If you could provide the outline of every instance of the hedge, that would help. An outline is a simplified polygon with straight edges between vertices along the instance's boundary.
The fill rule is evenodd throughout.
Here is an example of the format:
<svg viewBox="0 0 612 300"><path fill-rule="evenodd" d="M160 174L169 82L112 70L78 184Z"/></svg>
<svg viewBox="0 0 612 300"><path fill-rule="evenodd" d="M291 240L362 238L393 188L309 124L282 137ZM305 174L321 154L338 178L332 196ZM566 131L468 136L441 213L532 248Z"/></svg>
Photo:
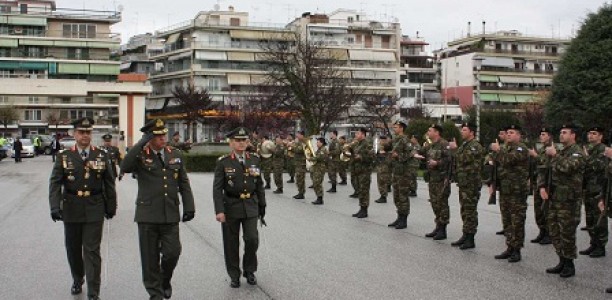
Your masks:
<svg viewBox="0 0 612 300"><path fill-rule="evenodd" d="M187 154L183 156L185 166L188 172L214 172L218 158L224 154Z"/></svg>

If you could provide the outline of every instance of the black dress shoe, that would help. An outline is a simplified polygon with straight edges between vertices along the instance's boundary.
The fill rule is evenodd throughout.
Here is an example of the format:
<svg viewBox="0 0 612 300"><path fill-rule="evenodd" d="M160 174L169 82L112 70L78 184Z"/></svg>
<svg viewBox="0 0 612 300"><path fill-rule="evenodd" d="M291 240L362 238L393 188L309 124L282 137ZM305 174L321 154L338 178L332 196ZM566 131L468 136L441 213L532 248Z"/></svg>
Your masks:
<svg viewBox="0 0 612 300"><path fill-rule="evenodd" d="M298 194L292 197L295 199L304 199L304 195L302 194Z"/></svg>
<svg viewBox="0 0 612 300"><path fill-rule="evenodd" d="M82 285L84 284L84 280L82 279L79 281L74 281L72 286L71 289L71 294L73 295L77 295L81 293L82 293Z"/></svg>
<svg viewBox="0 0 612 300"><path fill-rule="evenodd" d="M240 283L239 279L232 279L230 282L230 287L234 288L238 288L240 287Z"/></svg>
<svg viewBox="0 0 612 300"><path fill-rule="evenodd" d="M282 188L278 188L274 191L272 192L275 194L281 194L283 193L283 189Z"/></svg>
<svg viewBox="0 0 612 300"><path fill-rule="evenodd" d="M244 276L247 280L247 283L251 285L256 285L257 283L256 277L255 277L254 273L245 273Z"/></svg>
<svg viewBox="0 0 612 300"><path fill-rule="evenodd" d="M88 296L88 300L101 300L101 298L99 296L95 295L93 296Z"/></svg>
<svg viewBox="0 0 612 300"><path fill-rule="evenodd" d="M170 299L172 295L172 287L169 281L167 282L163 282L162 285L163 292L165 300L166 299Z"/></svg>

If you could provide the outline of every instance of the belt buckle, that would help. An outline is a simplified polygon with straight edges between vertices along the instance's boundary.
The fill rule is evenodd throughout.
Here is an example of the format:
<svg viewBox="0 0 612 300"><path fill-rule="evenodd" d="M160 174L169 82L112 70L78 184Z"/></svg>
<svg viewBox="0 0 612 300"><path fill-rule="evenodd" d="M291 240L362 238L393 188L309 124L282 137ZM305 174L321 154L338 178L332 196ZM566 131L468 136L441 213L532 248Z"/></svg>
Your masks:
<svg viewBox="0 0 612 300"><path fill-rule="evenodd" d="M77 196L82 197L83 195L83 191L78 191L77 194Z"/></svg>

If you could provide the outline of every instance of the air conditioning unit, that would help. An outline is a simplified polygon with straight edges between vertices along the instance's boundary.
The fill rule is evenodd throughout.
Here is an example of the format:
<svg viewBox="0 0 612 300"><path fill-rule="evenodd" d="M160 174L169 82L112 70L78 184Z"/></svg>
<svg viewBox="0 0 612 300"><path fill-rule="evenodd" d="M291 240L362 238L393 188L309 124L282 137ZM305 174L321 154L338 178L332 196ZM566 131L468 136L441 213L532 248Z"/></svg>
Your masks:
<svg viewBox="0 0 612 300"><path fill-rule="evenodd" d="M21 34L23 32L23 28L21 26L18 26L14 27L14 33L17 34Z"/></svg>

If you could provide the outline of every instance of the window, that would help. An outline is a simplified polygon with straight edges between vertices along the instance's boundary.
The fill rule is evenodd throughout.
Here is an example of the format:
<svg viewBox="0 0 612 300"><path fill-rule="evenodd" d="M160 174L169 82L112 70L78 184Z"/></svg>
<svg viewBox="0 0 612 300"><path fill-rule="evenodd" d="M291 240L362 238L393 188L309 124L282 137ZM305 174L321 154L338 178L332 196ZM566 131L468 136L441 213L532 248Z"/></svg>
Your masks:
<svg viewBox="0 0 612 300"><path fill-rule="evenodd" d="M14 73L14 70L0 70L0 78L11 78Z"/></svg>
<svg viewBox="0 0 612 300"><path fill-rule="evenodd" d="M220 90L220 79L218 78L209 78L208 81L208 90L212 91L216 91Z"/></svg>
<svg viewBox="0 0 612 300"><path fill-rule="evenodd" d="M408 89L408 97L413 98L417 97L416 96L416 91L418 90L414 89Z"/></svg>
<svg viewBox="0 0 612 300"><path fill-rule="evenodd" d="M0 12L3 13L10 13L11 11L11 6L6 5L2 5L1 7L0 5Z"/></svg>
<svg viewBox="0 0 612 300"><path fill-rule="evenodd" d="M352 16L347 18L348 23L353 23L354 19Z"/></svg>
<svg viewBox="0 0 612 300"><path fill-rule="evenodd" d="M401 98L405 98L408 97L408 89L401 89L400 92L400 96Z"/></svg>
<svg viewBox="0 0 612 300"><path fill-rule="evenodd" d="M27 121L41 121L42 119L42 111L40 110L25 110L24 113L24 119Z"/></svg>
<svg viewBox="0 0 612 300"><path fill-rule="evenodd" d="M39 103L39 97L35 97L32 96L28 97L28 103L31 104L35 104Z"/></svg>
<svg viewBox="0 0 612 300"><path fill-rule="evenodd" d="M72 38L96 38L96 25L90 24L63 24L63 37Z"/></svg>
<svg viewBox="0 0 612 300"><path fill-rule="evenodd" d="M89 49L87 48L67 48L67 58L70 59L75 59L84 60L89 59Z"/></svg>
<svg viewBox="0 0 612 300"><path fill-rule="evenodd" d="M23 14L27 14L28 12L28 4L20 4L20 13Z"/></svg>
<svg viewBox="0 0 612 300"><path fill-rule="evenodd" d="M7 96L0 96L0 103L8 103L9 99L9 97Z"/></svg>
<svg viewBox="0 0 612 300"><path fill-rule="evenodd" d="M354 44L355 42L355 41L354 37L348 37L347 39L347 43L350 44Z"/></svg>

